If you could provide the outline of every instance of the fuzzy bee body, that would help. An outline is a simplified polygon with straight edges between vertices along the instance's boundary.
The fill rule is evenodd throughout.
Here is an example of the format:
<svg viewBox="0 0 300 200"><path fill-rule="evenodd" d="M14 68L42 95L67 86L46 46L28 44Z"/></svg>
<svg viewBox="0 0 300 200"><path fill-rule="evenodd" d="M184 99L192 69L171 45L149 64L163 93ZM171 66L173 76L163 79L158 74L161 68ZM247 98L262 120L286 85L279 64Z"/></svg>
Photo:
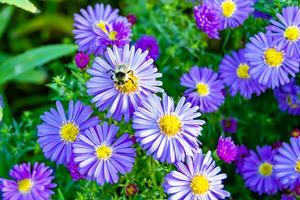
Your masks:
<svg viewBox="0 0 300 200"><path fill-rule="evenodd" d="M120 66L116 67L115 71L111 70L108 71L114 73L111 75L111 79L114 80L115 84L119 86L123 85L129 81L133 81L132 80L129 75L130 75L134 72L132 70L128 70L128 67L125 65L118 65Z"/></svg>

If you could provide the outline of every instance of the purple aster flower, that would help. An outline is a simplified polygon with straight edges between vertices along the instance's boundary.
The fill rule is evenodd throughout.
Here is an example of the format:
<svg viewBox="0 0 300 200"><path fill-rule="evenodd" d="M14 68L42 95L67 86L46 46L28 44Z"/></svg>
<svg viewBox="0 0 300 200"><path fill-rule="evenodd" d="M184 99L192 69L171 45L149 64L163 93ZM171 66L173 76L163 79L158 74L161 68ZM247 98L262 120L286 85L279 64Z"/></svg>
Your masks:
<svg viewBox="0 0 300 200"><path fill-rule="evenodd" d="M218 78L218 74L213 72L213 70L205 67L201 68L193 66L190 71L182 76L180 80L182 85L188 88L184 93L188 101L192 103L193 106L199 106L201 112L207 113L217 111L224 102L224 96L222 92L224 86L222 82Z"/></svg>
<svg viewBox="0 0 300 200"><path fill-rule="evenodd" d="M226 163L230 164L231 162L236 160L237 156L238 147L235 145L231 138L231 137L224 138L221 136L220 135L218 142L217 148L216 150L218 157Z"/></svg>
<svg viewBox="0 0 300 200"><path fill-rule="evenodd" d="M251 68L246 60L244 56L245 50L243 49L237 52L232 52L232 55L226 55L223 59L220 65L219 70L220 76L225 84L230 87L230 92L231 96L235 96L239 91L241 95L247 99L250 99L252 95L254 93L259 96L260 94L266 90L265 86L260 84L249 75L249 69Z"/></svg>
<svg viewBox="0 0 300 200"><path fill-rule="evenodd" d="M279 105L280 110L285 111L289 111L287 112L293 115L300 115L300 86L296 84L295 80L292 80L291 82L279 88L276 88L274 91L274 95L276 98Z"/></svg>
<svg viewBox="0 0 300 200"><path fill-rule="evenodd" d="M248 17L250 13L254 10L253 6L254 4L252 0L212 0L210 1L205 1L207 2L214 6L216 10L216 12L219 12L221 17L222 29L230 28L234 28L244 23L244 22Z"/></svg>
<svg viewBox="0 0 300 200"><path fill-rule="evenodd" d="M284 46L279 43L275 43L270 37L263 33L259 33L251 38L250 37L251 42L247 44L246 49L245 58L249 63L251 67L249 71L250 76L258 81L258 83L265 85L272 88L288 83L290 81L289 76L295 77L295 73L299 71L299 63L294 59L286 54Z"/></svg>
<svg viewBox="0 0 300 200"><path fill-rule="evenodd" d="M136 43L135 45L136 49L140 48L143 52L144 51L148 50L149 54L147 55L154 60L157 60L159 56L159 46L157 42L155 37L146 35L145 35L141 37L140 38Z"/></svg>
<svg viewBox="0 0 300 200"><path fill-rule="evenodd" d="M266 194L271 195L277 193L278 189L276 176L273 170L274 164L274 158L276 151L270 146L266 145L266 146L256 148L257 153L251 150L249 156L245 160L241 172L247 186L253 191L259 193L259 195Z"/></svg>
<svg viewBox="0 0 300 200"><path fill-rule="evenodd" d="M133 45L129 50L129 45L126 45L123 49L118 49L115 45L113 49L108 48L104 58L96 57L92 67L86 71L91 75L91 79L87 83L87 91L89 95L94 96L91 102L94 102L101 112L109 108L107 116L112 117L117 120L121 120L123 115L127 122L132 115L136 107L141 105L144 98L150 94L164 91L158 86L161 86L163 82L155 80L161 76L161 74L157 72L157 68L153 64L153 59L147 59L148 51L141 52L143 51L140 49L136 50Z"/></svg>
<svg viewBox="0 0 300 200"><path fill-rule="evenodd" d="M74 157L72 154L71 161L66 165L68 166L66 166L69 171L70 174L73 180L76 181L81 179L85 179L87 177L82 175L79 172L79 168L78 163L77 165L74 161Z"/></svg>
<svg viewBox="0 0 300 200"><path fill-rule="evenodd" d="M237 129L237 120L234 118L230 117L230 118L223 119L221 122L222 128L224 132L232 133L236 133Z"/></svg>
<svg viewBox="0 0 300 200"><path fill-rule="evenodd" d="M91 180L96 180L98 184L102 185L105 183L115 183L119 180L118 173L124 174L131 171L135 160L135 149L131 147L133 144L128 134L124 134L119 138L116 137L119 127L112 125L108 125L105 121L102 126L96 126L86 130L83 134L79 135L78 140L74 143L74 147L73 151L74 155L74 160L78 165L80 174L87 176Z"/></svg>
<svg viewBox="0 0 300 200"><path fill-rule="evenodd" d="M193 155L198 148L198 142L197 138L201 132L204 122L203 120L195 119L201 115L198 111L198 107L192 107L190 103L186 103L184 96L180 99L176 107L175 107L173 99L169 97L164 93L161 100L158 96L154 95L149 96L145 102L144 102L142 107L138 107L133 117L133 122L132 126L135 131L135 135L138 141L144 150L147 150L147 153L153 155L154 158L162 162L174 163L176 161L183 161L187 155Z"/></svg>
<svg viewBox="0 0 300 200"><path fill-rule="evenodd" d="M238 148L237 154L237 158L235 162L237 167L237 173L240 173L241 175L242 170L245 160L250 154L250 150L244 145L240 145Z"/></svg>
<svg viewBox="0 0 300 200"><path fill-rule="evenodd" d="M200 152L191 157L187 157L186 163L178 162L175 165L178 171L172 171L168 174L165 177L163 185L164 191L169 195L169 200L186 199L205 200L212 199L224 199L231 194L223 189L224 185L222 184L223 179L227 178L227 175L223 173L220 174L221 169L215 163L211 156L210 150L205 156Z"/></svg>
<svg viewBox="0 0 300 200"><path fill-rule="evenodd" d="M300 11L299 7L287 7L282 9L282 13L281 14L277 14L278 20L279 21L271 20L271 25L267 27L267 29L274 42L278 43L279 46L287 46L287 54L290 56L295 56L299 57L300 55Z"/></svg>
<svg viewBox="0 0 300 200"><path fill-rule="evenodd" d="M66 116L64 109L61 103L58 100L56 103L57 110L52 107L49 112L45 112L41 117L43 123L38 126L38 141L44 153L45 157L60 164L66 164L70 162L72 154L72 147L74 142L82 132L86 129L99 123L98 117L89 117L92 115L93 111L90 106L86 106L79 101L74 104L71 100L69 104L68 116Z"/></svg>
<svg viewBox="0 0 300 200"><path fill-rule="evenodd" d="M214 39L218 39L220 38L219 33L219 31L221 27L221 22L219 14L219 12L217 12L211 7L210 9L206 3L203 3L203 4L195 6L194 9L194 16L196 23L197 27L202 31L206 33L210 38Z"/></svg>
<svg viewBox="0 0 300 200"><path fill-rule="evenodd" d="M78 52L75 56L75 62L78 68L83 69L88 65L90 59L88 54L86 54L82 52Z"/></svg>
<svg viewBox="0 0 300 200"><path fill-rule="evenodd" d="M82 9L80 10L81 14L74 14L74 28L73 32L75 36L76 44L78 44L80 51L91 53L95 53L97 55L103 54L106 48L110 45L115 45L121 47L130 42L131 32L131 25L126 18L122 17L118 15L118 9L112 9L110 5L96 4L94 8L88 6L86 10Z"/></svg>
<svg viewBox="0 0 300 200"><path fill-rule="evenodd" d="M283 143L282 147L278 149L278 152L274 159L276 163L274 167L275 173L277 177L283 185L287 188L293 189L298 181L300 180L300 137L296 138L291 138L290 140L290 144L284 143Z"/></svg>
<svg viewBox="0 0 300 200"><path fill-rule="evenodd" d="M2 193L2 198L5 200L33 200L37 199L42 200L48 200L54 192L51 190L56 187L56 184L52 183L54 176L52 176L53 170L48 167L43 163L40 164L36 162L32 167L30 163L24 163L19 165L15 165L10 171L10 176L16 180L1 179L2 185L1 189Z"/></svg>

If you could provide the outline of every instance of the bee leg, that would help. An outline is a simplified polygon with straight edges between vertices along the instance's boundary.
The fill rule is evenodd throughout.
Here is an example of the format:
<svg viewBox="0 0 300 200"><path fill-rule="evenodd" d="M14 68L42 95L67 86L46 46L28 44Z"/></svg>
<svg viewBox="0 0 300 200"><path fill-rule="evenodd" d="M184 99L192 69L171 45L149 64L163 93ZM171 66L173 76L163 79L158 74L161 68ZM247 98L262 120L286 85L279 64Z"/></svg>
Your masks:
<svg viewBox="0 0 300 200"><path fill-rule="evenodd" d="M127 74L131 74L132 75L133 74L133 70L129 70L127 73Z"/></svg>
<svg viewBox="0 0 300 200"><path fill-rule="evenodd" d="M132 78L129 78L129 79L136 88L137 86Z"/></svg>
<svg viewBox="0 0 300 200"><path fill-rule="evenodd" d="M106 71L106 74L114 72L111 68L110 70Z"/></svg>

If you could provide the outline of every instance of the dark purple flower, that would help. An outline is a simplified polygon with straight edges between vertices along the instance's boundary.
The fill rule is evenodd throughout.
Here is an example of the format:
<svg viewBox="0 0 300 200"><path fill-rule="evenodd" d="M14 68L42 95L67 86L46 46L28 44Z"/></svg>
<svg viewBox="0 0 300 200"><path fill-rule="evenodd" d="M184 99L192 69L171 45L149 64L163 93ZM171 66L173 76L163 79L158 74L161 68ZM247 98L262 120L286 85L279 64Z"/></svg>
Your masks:
<svg viewBox="0 0 300 200"><path fill-rule="evenodd" d="M291 82L281 87L274 90L274 95L277 100L278 104L279 107L281 111L287 111L292 115L300 115L300 86L296 84L295 80L292 80Z"/></svg>
<svg viewBox="0 0 300 200"><path fill-rule="evenodd" d="M125 189L125 191L126 195L130 197L136 195L134 194L138 193L139 189L137 185L133 183L131 183L127 185Z"/></svg>
<svg viewBox="0 0 300 200"><path fill-rule="evenodd" d="M132 14L128 14L126 17L129 22L130 23L132 24L130 25L134 25L135 24L137 20L136 16Z"/></svg>
<svg viewBox="0 0 300 200"><path fill-rule="evenodd" d="M281 200L296 200L296 199L293 194L282 194L281 196Z"/></svg>
<svg viewBox="0 0 300 200"><path fill-rule="evenodd" d="M16 180L11 180L0 178L1 185L2 197L5 200L46 200L51 199L51 196L55 193L51 190L56 187L56 184L52 183L54 176L52 176L53 170L48 167L43 163L40 164L36 162L33 166L29 163L24 163L19 165L15 165L10 171L10 176Z"/></svg>
<svg viewBox="0 0 300 200"><path fill-rule="evenodd" d="M272 149L277 149L281 147L282 146L282 142L281 141L277 141L272 144Z"/></svg>
<svg viewBox="0 0 300 200"><path fill-rule="evenodd" d="M68 169L73 180L76 181L81 179L85 179L87 177L85 176L80 174L79 172L79 168L78 163L77 165L74 161L74 156L72 156L70 161L67 165L67 169Z"/></svg>
<svg viewBox="0 0 300 200"><path fill-rule="evenodd" d="M221 123L223 131L225 132L232 133L236 133L237 129L237 120L234 118L230 117L230 118L223 119Z"/></svg>
<svg viewBox="0 0 300 200"><path fill-rule="evenodd" d="M296 183L294 188L293 191L297 196L300 196L300 182L298 179L297 183Z"/></svg>
<svg viewBox="0 0 300 200"><path fill-rule="evenodd" d="M143 51L149 50L148 51L148 56L154 60L157 60L159 56L160 52L159 51L159 46L155 37L146 35L143 35L135 44L136 49L140 49L139 48Z"/></svg>
<svg viewBox="0 0 300 200"><path fill-rule="evenodd" d="M207 6L206 3L203 3L203 4L195 6L194 9L194 16L196 23L197 27L202 31L206 33L210 38L215 39L219 39L219 30L221 27L221 22L219 14L219 12L216 12L216 10Z"/></svg>
<svg viewBox="0 0 300 200"><path fill-rule="evenodd" d="M271 195L275 194L278 190L278 186L277 181L274 170L274 164L275 162L274 157L276 153L276 150L272 150L271 146L266 145L262 147L257 147L255 152L251 150L249 157L245 158L244 163L241 170L242 175L248 188L253 191L259 193L259 195L266 194Z"/></svg>
<svg viewBox="0 0 300 200"><path fill-rule="evenodd" d="M220 136L218 141L217 150L216 150L218 157L226 163L230 164L231 162L236 160L237 156L238 147L235 145L231 138L231 137L224 138L221 136Z"/></svg>
<svg viewBox="0 0 300 200"><path fill-rule="evenodd" d="M250 151L249 150L245 145L240 145L238 148L237 158L235 164L236 162L237 169L237 173L241 173L242 167L243 167L245 158L246 158L250 155Z"/></svg>
<svg viewBox="0 0 300 200"><path fill-rule="evenodd" d="M75 56L75 62L78 68L79 67L80 69L84 69L88 64L90 59L88 54L86 54L82 52L78 52Z"/></svg>

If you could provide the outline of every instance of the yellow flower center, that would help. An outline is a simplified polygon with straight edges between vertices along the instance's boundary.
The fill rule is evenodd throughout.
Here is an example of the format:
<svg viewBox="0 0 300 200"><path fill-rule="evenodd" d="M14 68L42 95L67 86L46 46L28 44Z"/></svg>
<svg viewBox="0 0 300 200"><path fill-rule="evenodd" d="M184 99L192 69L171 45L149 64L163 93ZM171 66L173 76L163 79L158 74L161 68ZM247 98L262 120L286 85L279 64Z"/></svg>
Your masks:
<svg viewBox="0 0 300 200"><path fill-rule="evenodd" d="M79 127L75 124L70 122L65 124L61 127L60 131L61 137L64 141L69 142L74 142L76 139L79 132Z"/></svg>
<svg viewBox="0 0 300 200"><path fill-rule="evenodd" d="M284 33L284 37L289 40L294 42L299 40L300 35L300 31L298 27L296 26L291 26L287 28Z"/></svg>
<svg viewBox="0 0 300 200"><path fill-rule="evenodd" d="M112 149L109 147L105 145L102 145L96 148L96 154L98 158L98 159L105 160L109 159L111 157L112 153Z"/></svg>
<svg viewBox="0 0 300 200"><path fill-rule="evenodd" d="M238 77L241 78L246 79L250 78L250 76L248 72L249 70L249 66L246 64L240 64L239 67L238 67L236 72Z"/></svg>
<svg viewBox="0 0 300 200"><path fill-rule="evenodd" d="M300 160L298 160L295 166L295 170L299 173L300 173Z"/></svg>
<svg viewBox="0 0 300 200"><path fill-rule="evenodd" d="M138 89L138 79L132 72L128 77L128 79L124 84L120 85L115 84L116 89L123 93L129 94L127 93L133 93L137 91Z"/></svg>
<svg viewBox="0 0 300 200"><path fill-rule="evenodd" d="M31 189L33 185L33 182L29 179L24 179L18 182L18 190L22 193L26 193L30 192Z"/></svg>
<svg viewBox="0 0 300 200"><path fill-rule="evenodd" d="M273 165L269 164L271 163L266 162L262 163L259 167L259 173L264 176L270 176L272 173L273 169Z"/></svg>
<svg viewBox="0 0 300 200"><path fill-rule="evenodd" d="M106 28L106 26L107 24L101 20L97 25L97 27L98 27L104 32L107 34L108 34L108 32Z"/></svg>
<svg viewBox="0 0 300 200"><path fill-rule="evenodd" d="M207 85L203 83L198 83L196 86L198 94L201 96L207 96L209 93L209 89L208 85Z"/></svg>
<svg viewBox="0 0 300 200"><path fill-rule="evenodd" d="M234 2L231 0L227 0L223 2L221 6L222 8L223 15L226 17L232 17L236 10L236 6L235 2Z"/></svg>
<svg viewBox="0 0 300 200"><path fill-rule="evenodd" d="M193 193L197 195L201 195L207 193L209 189L210 184L209 183L208 179L203 175L196 175L192 180L190 184L190 187Z"/></svg>
<svg viewBox="0 0 300 200"><path fill-rule="evenodd" d="M110 40L116 40L117 32L116 31L112 31L110 32L109 32L108 36Z"/></svg>
<svg viewBox="0 0 300 200"><path fill-rule="evenodd" d="M283 52L278 51L274 48L271 48L267 49L264 53L264 58L266 63L271 67L278 67L282 64L284 60L284 56Z"/></svg>
<svg viewBox="0 0 300 200"><path fill-rule="evenodd" d="M169 137L172 137L179 133L182 126L182 124L180 120L177 116L173 115L166 115L160 118L158 123L160 128L163 133Z"/></svg>

